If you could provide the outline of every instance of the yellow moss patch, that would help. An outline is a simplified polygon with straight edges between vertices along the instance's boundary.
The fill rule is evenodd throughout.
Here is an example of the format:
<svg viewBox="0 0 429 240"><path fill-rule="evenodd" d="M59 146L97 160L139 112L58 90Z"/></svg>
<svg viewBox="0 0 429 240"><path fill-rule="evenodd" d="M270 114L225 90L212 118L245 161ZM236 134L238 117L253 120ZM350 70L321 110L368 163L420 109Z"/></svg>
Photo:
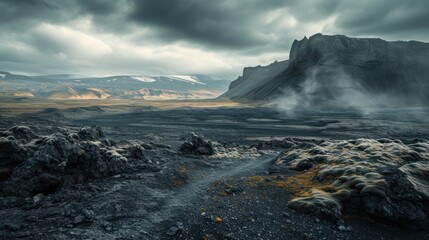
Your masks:
<svg viewBox="0 0 429 240"><path fill-rule="evenodd" d="M307 171L300 172L283 180L278 180L276 175L270 177L274 180L271 182L266 182L264 176L249 176L246 185L249 187L257 188L258 184L263 184L270 185L282 188L291 193L293 197L304 197L308 196L311 189L319 189L324 190L330 192L335 191L335 188L330 184L336 180L336 178L332 176L326 177L324 181L320 182L316 180L312 180L319 174L320 166L315 166Z"/></svg>
<svg viewBox="0 0 429 240"><path fill-rule="evenodd" d="M223 222L221 221L223 220L219 217L215 217L214 222L219 223Z"/></svg>
<svg viewBox="0 0 429 240"><path fill-rule="evenodd" d="M250 187L256 187L258 183L260 183L264 182L264 179L266 179L262 176L252 176L248 177L248 179L249 180L246 185L248 185Z"/></svg>
<svg viewBox="0 0 429 240"><path fill-rule="evenodd" d="M271 184L282 188L291 193L292 193L293 197L306 197L311 189L327 189L331 187L330 184L334 181L333 179L325 180L321 182L312 179L319 174L319 167L314 167L306 171L297 173L296 175L289 177L284 180L276 180L270 183Z"/></svg>

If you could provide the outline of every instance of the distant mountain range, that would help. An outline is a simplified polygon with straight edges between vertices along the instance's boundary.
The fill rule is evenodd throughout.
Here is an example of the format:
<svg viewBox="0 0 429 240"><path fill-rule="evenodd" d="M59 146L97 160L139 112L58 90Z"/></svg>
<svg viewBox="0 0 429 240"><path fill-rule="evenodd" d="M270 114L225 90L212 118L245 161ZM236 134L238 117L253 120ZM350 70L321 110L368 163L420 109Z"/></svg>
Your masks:
<svg viewBox="0 0 429 240"><path fill-rule="evenodd" d="M295 40L292 45L288 61L276 62L267 66L261 66L250 68L245 68L241 77L231 83L228 91L220 97L239 101L274 100L293 107L332 106L358 107L363 106L429 106L429 44L415 41L403 41L389 42L381 39L363 38L352 38L341 35L328 36L320 34L316 34L309 38L305 38L299 41Z"/></svg>
<svg viewBox="0 0 429 240"><path fill-rule="evenodd" d="M0 71L0 95L5 95L25 97L34 97L54 99L134 99L157 100L180 99L196 99L215 98L227 90L229 81L202 75L191 76L185 75L164 75L154 76L144 75L97 77L87 77L67 74L59 75L32 76L18 75Z"/></svg>

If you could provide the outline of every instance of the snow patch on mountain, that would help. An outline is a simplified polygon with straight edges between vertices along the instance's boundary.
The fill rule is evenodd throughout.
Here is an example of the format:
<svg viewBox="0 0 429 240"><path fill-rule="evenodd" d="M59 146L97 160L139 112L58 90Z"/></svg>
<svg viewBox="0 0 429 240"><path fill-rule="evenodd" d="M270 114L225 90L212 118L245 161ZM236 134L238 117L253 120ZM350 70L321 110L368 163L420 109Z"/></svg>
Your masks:
<svg viewBox="0 0 429 240"><path fill-rule="evenodd" d="M168 75L165 77L173 78L171 79L182 81L190 82L192 84L200 84L205 85L205 83L198 81L197 77L193 76L185 75Z"/></svg>
<svg viewBox="0 0 429 240"><path fill-rule="evenodd" d="M152 78L144 76L133 76L132 79L134 79L138 81L149 83L151 82L155 82L156 80ZM115 78L114 80L116 80Z"/></svg>

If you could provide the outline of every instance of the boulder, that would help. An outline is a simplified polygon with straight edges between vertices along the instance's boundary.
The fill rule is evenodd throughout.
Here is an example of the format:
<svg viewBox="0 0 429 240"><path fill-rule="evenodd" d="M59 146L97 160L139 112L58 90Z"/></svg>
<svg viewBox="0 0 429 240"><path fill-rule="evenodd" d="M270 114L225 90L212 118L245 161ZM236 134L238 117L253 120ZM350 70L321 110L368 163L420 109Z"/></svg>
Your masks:
<svg viewBox="0 0 429 240"><path fill-rule="evenodd" d="M144 151L145 149L141 146L142 145L134 144L127 149L127 153L129 157L139 159L143 157L144 157Z"/></svg>
<svg viewBox="0 0 429 240"><path fill-rule="evenodd" d="M78 134L80 138L80 140L89 141L94 141L99 140L99 139L104 137L105 136L103 131L101 127L84 127L79 130Z"/></svg>
<svg viewBox="0 0 429 240"><path fill-rule="evenodd" d="M184 142L180 148L181 152L186 154L205 155L213 155L215 152L213 146L213 145L210 141L206 140L205 140L203 136L196 135L195 133L191 132L189 135L188 139Z"/></svg>
<svg viewBox="0 0 429 240"><path fill-rule="evenodd" d="M131 167L126 158L114 150L103 148L101 142L85 141L78 141L83 138L99 139L103 135L101 128L90 128L84 127L79 132L79 137L72 133L55 133L51 135L39 137L33 143L35 150L33 155L29 157L24 148L17 142L0 138L0 149L4 150L0 154L3 158L0 164L7 166L11 166L22 163L13 169L12 173L9 180L1 184L1 194L6 195L21 196L26 197L41 193L48 194L56 190L64 185L69 185L75 183L81 183L88 179L93 179L128 171Z"/></svg>
<svg viewBox="0 0 429 240"><path fill-rule="evenodd" d="M25 126L14 126L7 131L10 131L13 135L14 137L18 139L22 139L28 141L33 139L37 137L37 136L29 127Z"/></svg>
<svg viewBox="0 0 429 240"><path fill-rule="evenodd" d="M19 164L23 162L28 158L29 154L26 148L21 145L18 141L9 139L4 137L0 137L0 168L13 168Z"/></svg>

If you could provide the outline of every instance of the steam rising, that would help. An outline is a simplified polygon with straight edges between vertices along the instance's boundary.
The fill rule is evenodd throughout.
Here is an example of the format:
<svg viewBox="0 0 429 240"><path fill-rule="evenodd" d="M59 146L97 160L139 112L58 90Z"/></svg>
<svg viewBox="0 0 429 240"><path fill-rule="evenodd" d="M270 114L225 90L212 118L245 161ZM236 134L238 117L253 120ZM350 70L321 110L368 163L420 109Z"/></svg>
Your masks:
<svg viewBox="0 0 429 240"><path fill-rule="evenodd" d="M293 112L300 109L304 110L319 109L339 109L359 111L366 110L369 108L380 107L384 96L372 94L359 84L359 81L347 74L341 67L334 70L329 69L328 71L322 67L316 67L311 70L309 76L296 88L288 88L283 90L283 94L274 101L280 111Z"/></svg>

